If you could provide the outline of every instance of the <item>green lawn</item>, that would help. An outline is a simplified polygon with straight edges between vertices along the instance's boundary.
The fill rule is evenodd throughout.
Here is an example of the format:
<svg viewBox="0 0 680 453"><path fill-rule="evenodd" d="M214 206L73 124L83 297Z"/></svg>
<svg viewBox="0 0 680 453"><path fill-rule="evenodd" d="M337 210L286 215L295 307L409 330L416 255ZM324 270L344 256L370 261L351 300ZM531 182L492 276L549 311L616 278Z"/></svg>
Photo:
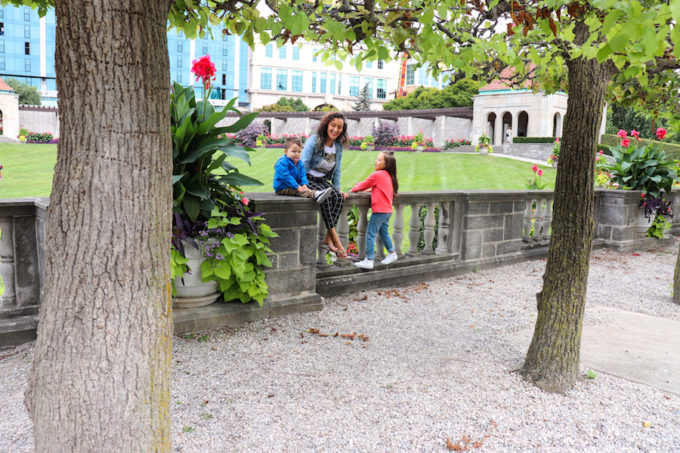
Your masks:
<svg viewBox="0 0 680 453"><path fill-rule="evenodd" d="M530 163L490 155L486 156L454 153L422 153L396 152L400 191L420 191L474 189L523 190L528 179L532 175ZM0 184L0 198L46 197L50 195L53 170L56 159L56 145L15 144L0 144L0 163L4 167ZM252 164L251 168L241 161L233 161L241 171L262 181L264 186L246 187L246 191L272 192L273 167L276 160L283 152L279 149L260 149L251 154ZM343 155L342 189L347 190L355 183L364 179L372 172L376 152L345 151ZM554 188L555 170L542 165L547 190Z"/></svg>

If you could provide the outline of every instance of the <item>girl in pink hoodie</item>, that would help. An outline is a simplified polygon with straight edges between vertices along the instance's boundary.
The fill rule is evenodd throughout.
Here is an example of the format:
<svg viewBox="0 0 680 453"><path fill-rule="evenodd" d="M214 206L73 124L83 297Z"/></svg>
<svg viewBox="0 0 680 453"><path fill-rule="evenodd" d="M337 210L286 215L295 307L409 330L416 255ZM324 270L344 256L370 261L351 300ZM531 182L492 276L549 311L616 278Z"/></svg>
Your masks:
<svg viewBox="0 0 680 453"><path fill-rule="evenodd" d="M350 191L355 192L364 191L370 188L371 194L371 207L372 213L368 224L366 242L366 254L365 259L354 264L358 267L371 270L374 266L373 261L375 251L375 238L378 233L389 253L386 258L382 260L380 264L390 264L397 260L397 255L388 232L389 220L393 211L392 207L393 197L398 193L398 186L396 160L391 153L381 152L377 157L374 164L375 172L362 182L356 184Z"/></svg>

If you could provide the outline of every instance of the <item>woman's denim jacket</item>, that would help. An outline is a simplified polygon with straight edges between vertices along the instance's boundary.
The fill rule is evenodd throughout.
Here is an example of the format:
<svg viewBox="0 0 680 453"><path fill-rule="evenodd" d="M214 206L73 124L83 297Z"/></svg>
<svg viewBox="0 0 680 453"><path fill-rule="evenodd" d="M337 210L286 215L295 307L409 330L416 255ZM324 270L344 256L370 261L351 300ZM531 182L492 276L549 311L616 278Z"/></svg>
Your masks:
<svg viewBox="0 0 680 453"><path fill-rule="evenodd" d="M322 146L320 153L316 149L316 144L318 140L318 135L314 134L307 139L302 153L301 160L307 172L308 179L309 177L309 171L315 168L318 163L323 159L324 151ZM334 143L336 151L336 156L335 167L330 178L333 186L340 190L341 169L341 165L343 146L340 140L336 140Z"/></svg>

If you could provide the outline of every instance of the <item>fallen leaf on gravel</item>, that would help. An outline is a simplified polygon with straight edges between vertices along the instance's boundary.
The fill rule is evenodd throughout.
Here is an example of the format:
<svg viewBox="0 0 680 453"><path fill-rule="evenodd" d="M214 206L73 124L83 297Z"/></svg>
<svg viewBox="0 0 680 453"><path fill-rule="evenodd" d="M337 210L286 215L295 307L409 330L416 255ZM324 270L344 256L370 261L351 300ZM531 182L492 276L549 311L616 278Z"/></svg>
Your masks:
<svg viewBox="0 0 680 453"><path fill-rule="evenodd" d="M356 337L356 332L352 333L354 334L341 334L340 337L342 338L354 340L355 335Z"/></svg>
<svg viewBox="0 0 680 453"><path fill-rule="evenodd" d="M642 426L645 428L649 428L651 427L651 423L647 421L643 421L645 422L642 422Z"/></svg>
<svg viewBox="0 0 680 453"><path fill-rule="evenodd" d="M450 439L451 438L447 438L446 441L446 445L449 450L458 451L462 450L460 443L453 444Z"/></svg>
<svg viewBox="0 0 680 453"><path fill-rule="evenodd" d="M636 256L640 256L640 254L638 253L634 253L631 255Z"/></svg>

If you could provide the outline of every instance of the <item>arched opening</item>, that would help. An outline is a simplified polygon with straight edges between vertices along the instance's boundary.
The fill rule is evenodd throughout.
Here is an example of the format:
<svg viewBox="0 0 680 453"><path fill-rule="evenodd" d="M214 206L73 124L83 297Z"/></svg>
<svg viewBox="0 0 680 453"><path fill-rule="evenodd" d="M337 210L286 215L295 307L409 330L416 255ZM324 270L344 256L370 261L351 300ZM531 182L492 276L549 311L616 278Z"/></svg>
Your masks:
<svg viewBox="0 0 680 453"><path fill-rule="evenodd" d="M504 112L502 120L502 143L512 143L512 138L514 134L512 130L512 114L509 112Z"/></svg>
<svg viewBox="0 0 680 453"><path fill-rule="evenodd" d="M520 137L527 137L528 125L528 115L526 111L523 111L519 113L518 118L517 133L516 135Z"/></svg>
<svg viewBox="0 0 680 453"><path fill-rule="evenodd" d="M268 135L271 135L271 126L272 128L271 120L267 119L268 120L264 120L264 122L263 122L268 131Z"/></svg>
<svg viewBox="0 0 680 453"><path fill-rule="evenodd" d="M553 132L552 136L556 138L561 136L562 124L562 119L560 113L556 113L554 114L553 123Z"/></svg>
<svg viewBox="0 0 680 453"><path fill-rule="evenodd" d="M495 144L495 130L496 114L492 112L488 114L487 121L487 125L486 129L485 134L490 137L492 145L493 144Z"/></svg>

